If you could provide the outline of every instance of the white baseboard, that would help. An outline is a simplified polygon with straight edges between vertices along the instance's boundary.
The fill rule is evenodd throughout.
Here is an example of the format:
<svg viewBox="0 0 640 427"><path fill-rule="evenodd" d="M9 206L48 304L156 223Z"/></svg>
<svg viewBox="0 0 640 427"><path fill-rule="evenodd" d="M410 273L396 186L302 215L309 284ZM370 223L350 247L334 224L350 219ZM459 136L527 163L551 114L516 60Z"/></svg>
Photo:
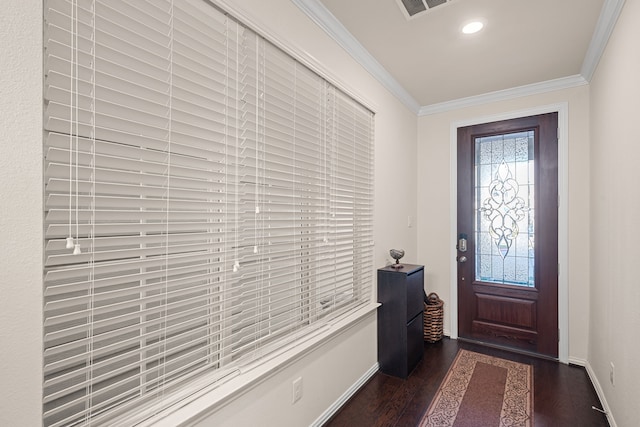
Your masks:
<svg viewBox="0 0 640 427"><path fill-rule="evenodd" d="M604 392L591 366L587 361L584 366L591 381L594 387L598 397L603 407L601 409L605 411L610 427L617 427L617 425L604 394Z"/></svg>
<svg viewBox="0 0 640 427"><path fill-rule="evenodd" d="M584 367L586 367L587 362L585 359L581 359L572 357L569 357L568 362L570 364L579 366Z"/></svg>
<svg viewBox="0 0 640 427"><path fill-rule="evenodd" d="M320 427L325 423L359 390L379 369L379 363L377 362L338 399L313 422L310 427Z"/></svg>
<svg viewBox="0 0 640 427"><path fill-rule="evenodd" d="M309 427L320 427L330 419L379 369L379 363L376 363L338 399L313 422ZM602 405L601 409L605 411L610 427L617 427L615 420L606 399L602 388L590 364L586 361L582 359L570 358L569 363L576 365L585 367L586 371L593 386ZM445 333L444 336L450 336Z"/></svg>
<svg viewBox="0 0 640 427"><path fill-rule="evenodd" d="M587 360L576 358L569 358L568 363L579 366L584 367L602 405L602 408L597 408L604 410L610 427L617 427L616 423L610 408L606 399L602 388L591 366ZM449 335L445 332L445 336Z"/></svg>

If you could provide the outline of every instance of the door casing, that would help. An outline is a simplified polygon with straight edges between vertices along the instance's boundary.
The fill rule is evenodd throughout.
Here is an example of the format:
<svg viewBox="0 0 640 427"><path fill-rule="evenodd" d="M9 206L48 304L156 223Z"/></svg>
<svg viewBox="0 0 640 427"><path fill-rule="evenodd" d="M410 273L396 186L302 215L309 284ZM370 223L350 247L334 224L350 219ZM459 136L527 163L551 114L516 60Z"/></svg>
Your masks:
<svg viewBox="0 0 640 427"><path fill-rule="evenodd" d="M569 363L568 346L568 273L567 269L568 251L568 210L567 206L568 194L568 102L560 103L488 116L479 117L453 122L450 127L450 205L450 244L449 249L450 257L450 295L451 301L448 305L449 311L450 337L454 339L458 339L458 316L457 271L458 267L456 259L457 226L457 128L486 123L554 112L558 112L558 189L559 198L558 217L558 258L559 266L558 289L558 319L559 335L558 360L563 363Z"/></svg>

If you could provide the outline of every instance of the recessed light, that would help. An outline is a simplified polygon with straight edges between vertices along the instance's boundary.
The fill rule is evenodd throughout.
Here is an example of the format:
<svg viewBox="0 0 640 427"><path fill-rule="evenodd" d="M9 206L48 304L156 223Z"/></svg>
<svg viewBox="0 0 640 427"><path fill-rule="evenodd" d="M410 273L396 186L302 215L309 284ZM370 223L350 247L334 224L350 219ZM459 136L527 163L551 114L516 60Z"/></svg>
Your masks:
<svg viewBox="0 0 640 427"><path fill-rule="evenodd" d="M462 27L462 32L465 34L471 34L475 33L479 31L484 27L484 23L480 21L473 21L468 23Z"/></svg>

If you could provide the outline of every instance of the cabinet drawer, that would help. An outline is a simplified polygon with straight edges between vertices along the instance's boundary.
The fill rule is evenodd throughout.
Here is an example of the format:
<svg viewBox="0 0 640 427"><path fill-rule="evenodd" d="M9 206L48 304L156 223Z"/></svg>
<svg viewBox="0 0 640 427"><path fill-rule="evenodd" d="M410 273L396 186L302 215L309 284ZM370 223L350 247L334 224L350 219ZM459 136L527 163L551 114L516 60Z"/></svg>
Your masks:
<svg viewBox="0 0 640 427"><path fill-rule="evenodd" d="M390 265L378 270L378 301L380 305L377 311L378 353L378 360L381 372L405 379L423 356L423 292L424 268L420 265L404 264L400 269Z"/></svg>
<svg viewBox="0 0 640 427"><path fill-rule="evenodd" d="M420 313L407 324L407 349L406 353L407 361L407 374L411 372L422 358L424 350L423 327L423 313Z"/></svg>

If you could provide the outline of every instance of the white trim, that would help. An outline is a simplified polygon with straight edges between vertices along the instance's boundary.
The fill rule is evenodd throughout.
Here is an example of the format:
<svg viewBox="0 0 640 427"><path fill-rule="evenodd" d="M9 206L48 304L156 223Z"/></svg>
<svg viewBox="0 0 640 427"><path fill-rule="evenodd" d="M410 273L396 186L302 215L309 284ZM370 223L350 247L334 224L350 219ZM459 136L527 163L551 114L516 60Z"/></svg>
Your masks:
<svg viewBox="0 0 640 427"><path fill-rule="evenodd" d="M602 405L601 409L605 411L608 422L610 427L617 427L613 414L609 405L606 399L604 391L598 380L596 375L591 366L587 361L584 366L599 399Z"/></svg>
<svg viewBox="0 0 640 427"><path fill-rule="evenodd" d="M621 11L624 4L625 0L606 0L603 5L588 49L585 55L580 74L588 81L591 81L596 68L609 40Z"/></svg>
<svg viewBox="0 0 640 427"><path fill-rule="evenodd" d="M568 167L569 163L568 146L568 103L564 102L558 106L558 191L559 198L558 209L558 261L559 265L558 288L558 314L559 336L559 360L563 363L568 363L569 357L569 296L568 285L569 281L568 272L568 201L569 197L568 178Z"/></svg>
<svg viewBox="0 0 640 427"><path fill-rule="evenodd" d="M457 232L457 129L461 127L554 112L558 112L558 126L559 130L558 151L558 192L560 200L558 211L558 260L559 264L558 293L559 361L563 363L568 363L569 359L568 351L569 347L568 332L569 327L568 316L569 311L568 300L568 215L567 203L568 199L568 102L554 104L522 110L452 122L450 126L450 206L451 212L450 243L450 270L451 274L450 291L451 304L450 309L451 338L458 339L458 320L457 267L455 243Z"/></svg>
<svg viewBox="0 0 640 427"><path fill-rule="evenodd" d="M337 321L318 334L300 344L286 348L283 352L261 364L257 364L247 371L243 372L218 386L210 386L201 390L195 389L190 400L169 408L135 425L142 427L150 427L191 426L208 418L214 413L265 381L341 334L349 330L371 315L375 315L376 311L380 304L372 303L362 308L355 313Z"/></svg>
<svg viewBox="0 0 640 427"><path fill-rule="evenodd" d="M325 424L334 414L338 412L345 403L379 370L379 363L376 363L357 381L341 396L310 425L310 427L319 427Z"/></svg>
<svg viewBox="0 0 640 427"><path fill-rule="evenodd" d="M313 21L321 28L348 53L388 90L402 102L408 109L417 114L420 108L419 104L397 81L357 40L333 15L322 3L316 0L290 0L297 6Z"/></svg>
<svg viewBox="0 0 640 427"><path fill-rule="evenodd" d="M501 101L553 91L576 87L589 84L580 74L568 77L560 78L543 82L531 84L470 97L430 105L421 107L418 114L420 116L430 115L463 108Z"/></svg>
<svg viewBox="0 0 640 427"><path fill-rule="evenodd" d="M577 358L573 357L570 357L568 361L569 364L585 367L587 363L588 363L586 359Z"/></svg>
<svg viewBox="0 0 640 427"><path fill-rule="evenodd" d="M610 427L616 427L617 425L613 417L613 415L606 399L605 394L591 366L587 360L575 358L570 358L568 363L579 366L584 367L597 395L602 406L600 409L604 410L608 420Z"/></svg>
<svg viewBox="0 0 640 427"><path fill-rule="evenodd" d="M457 270L457 250L456 246L457 240L457 194L458 190L457 181L457 127L467 126L461 122L452 122L450 126L450 202L450 235L449 242L454 242L449 246L450 272L450 297L451 301L449 310L450 316L450 336L453 340L458 338L458 317Z"/></svg>
<svg viewBox="0 0 640 427"><path fill-rule="evenodd" d="M326 8L319 0L290 0L297 6L366 69L385 87L410 109L420 116L502 100L556 90L565 89L588 83L591 79L621 11L625 0L605 0L590 43L581 68L580 74L475 96L440 103L421 106L395 79L354 37Z"/></svg>

